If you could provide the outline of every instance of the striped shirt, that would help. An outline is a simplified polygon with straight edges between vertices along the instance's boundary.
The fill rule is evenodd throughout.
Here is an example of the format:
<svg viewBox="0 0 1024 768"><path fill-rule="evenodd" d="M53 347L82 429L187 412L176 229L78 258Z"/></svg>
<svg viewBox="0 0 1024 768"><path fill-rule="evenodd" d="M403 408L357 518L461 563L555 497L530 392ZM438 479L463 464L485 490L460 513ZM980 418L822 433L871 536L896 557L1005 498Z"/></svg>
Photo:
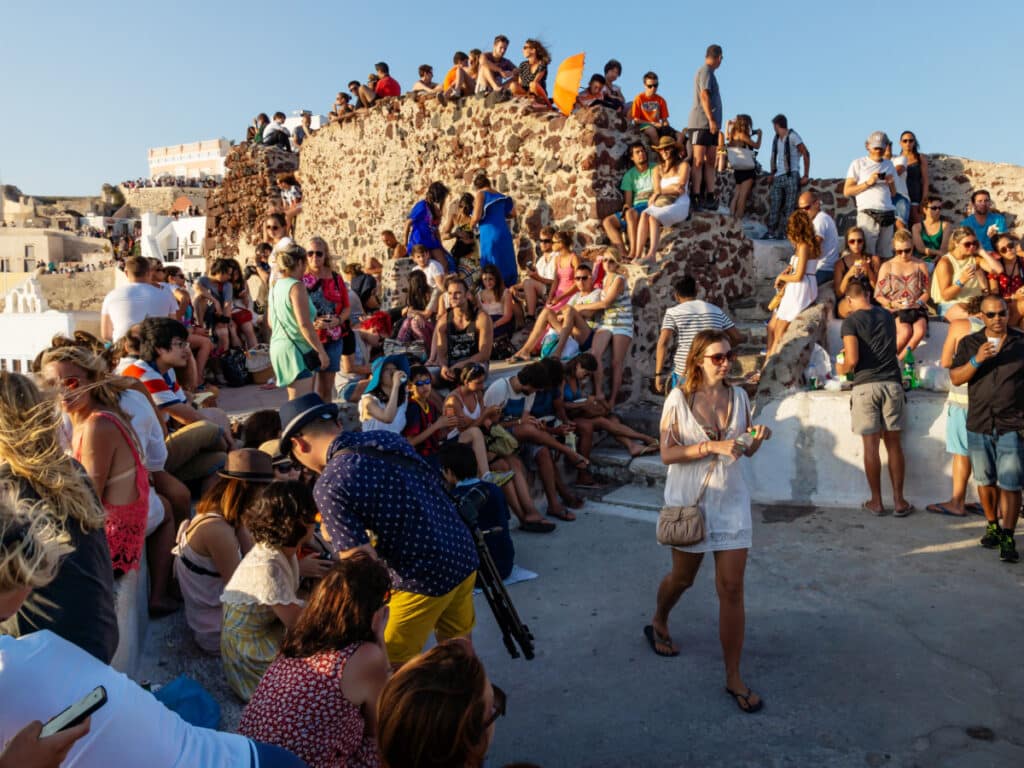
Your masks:
<svg viewBox="0 0 1024 768"><path fill-rule="evenodd" d="M143 384L152 398L156 406L160 408L187 402L185 397L177 381L174 369L169 369L166 374L162 374L151 364L141 360L136 360L121 370L122 375L139 379Z"/></svg>
<svg viewBox="0 0 1024 768"><path fill-rule="evenodd" d="M661 328L672 330L676 337L676 348L673 363L673 372L681 376L685 374L686 360L694 337L702 330L727 330L735 325L729 316L717 306L701 300L693 299L681 303L668 309L665 314Z"/></svg>

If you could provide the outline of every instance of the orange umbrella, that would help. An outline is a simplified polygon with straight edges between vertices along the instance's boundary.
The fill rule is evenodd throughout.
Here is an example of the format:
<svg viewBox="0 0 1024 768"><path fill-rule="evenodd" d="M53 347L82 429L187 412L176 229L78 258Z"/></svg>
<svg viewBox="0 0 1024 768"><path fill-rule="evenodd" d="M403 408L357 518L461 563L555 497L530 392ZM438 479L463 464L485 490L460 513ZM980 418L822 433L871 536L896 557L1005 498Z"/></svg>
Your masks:
<svg viewBox="0 0 1024 768"><path fill-rule="evenodd" d="M564 60L560 65L556 74L553 92L553 100L555 104L564 115L568 115L574 108L582 79L586 54L581 52Z"/></svg>

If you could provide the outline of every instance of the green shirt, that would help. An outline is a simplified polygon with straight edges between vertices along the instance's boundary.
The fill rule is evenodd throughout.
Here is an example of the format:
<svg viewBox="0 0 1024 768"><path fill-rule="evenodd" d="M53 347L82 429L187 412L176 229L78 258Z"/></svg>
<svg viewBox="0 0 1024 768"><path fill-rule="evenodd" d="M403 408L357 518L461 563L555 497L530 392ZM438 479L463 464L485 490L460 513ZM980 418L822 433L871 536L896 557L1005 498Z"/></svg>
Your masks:
<svg viewBox="0 0 1024 768"><path fill-rule="evenodd" d="M653 168L649 165L645 171L641 172L635 166L629 169L625 174L620 184L620 189L625 192L633 192L633 204L646 201L651 196L653 189Z"/></svg>

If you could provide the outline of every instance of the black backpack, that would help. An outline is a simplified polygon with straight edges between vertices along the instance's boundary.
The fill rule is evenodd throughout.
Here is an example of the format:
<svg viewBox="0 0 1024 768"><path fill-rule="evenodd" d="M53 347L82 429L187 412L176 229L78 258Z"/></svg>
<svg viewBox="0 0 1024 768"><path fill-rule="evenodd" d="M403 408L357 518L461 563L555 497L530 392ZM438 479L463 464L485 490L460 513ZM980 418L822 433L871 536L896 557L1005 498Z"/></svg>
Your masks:
<svg viewBox="0 0 1024 768"><path fill-rule="evenodd" d="M245 353L239 349L230 349L220 360L222 374L228 386L233 388L242 387L248 383L250 375L246 365L246 360Z"/></svg>

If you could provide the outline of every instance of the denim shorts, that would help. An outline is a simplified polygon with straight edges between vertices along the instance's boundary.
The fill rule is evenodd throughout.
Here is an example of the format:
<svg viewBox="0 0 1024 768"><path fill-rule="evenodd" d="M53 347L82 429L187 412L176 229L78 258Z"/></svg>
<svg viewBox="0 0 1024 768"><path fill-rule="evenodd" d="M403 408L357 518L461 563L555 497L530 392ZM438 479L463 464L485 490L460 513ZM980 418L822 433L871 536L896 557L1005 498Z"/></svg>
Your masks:
<svg viewBox="0 0 1024 768"><path fill-rule="evenodd" d="M638 214L642 213L648 206L649 201L646 200L634 203L633 208ZM621 227L624 231L626 228L626 222L623 211L620 211L614 214L618 220Z"/></svg>
<svg viewBox="0 0 1024 768"><path fill-rule="evenodd" d="M1024 457L1022 451L1024 444L1016 430L998 435L994 433L977 433L968 431L967 436L970 460L976 483L980 486L996 486L1005 491L1021 491L1024 475Z"/></svg>

